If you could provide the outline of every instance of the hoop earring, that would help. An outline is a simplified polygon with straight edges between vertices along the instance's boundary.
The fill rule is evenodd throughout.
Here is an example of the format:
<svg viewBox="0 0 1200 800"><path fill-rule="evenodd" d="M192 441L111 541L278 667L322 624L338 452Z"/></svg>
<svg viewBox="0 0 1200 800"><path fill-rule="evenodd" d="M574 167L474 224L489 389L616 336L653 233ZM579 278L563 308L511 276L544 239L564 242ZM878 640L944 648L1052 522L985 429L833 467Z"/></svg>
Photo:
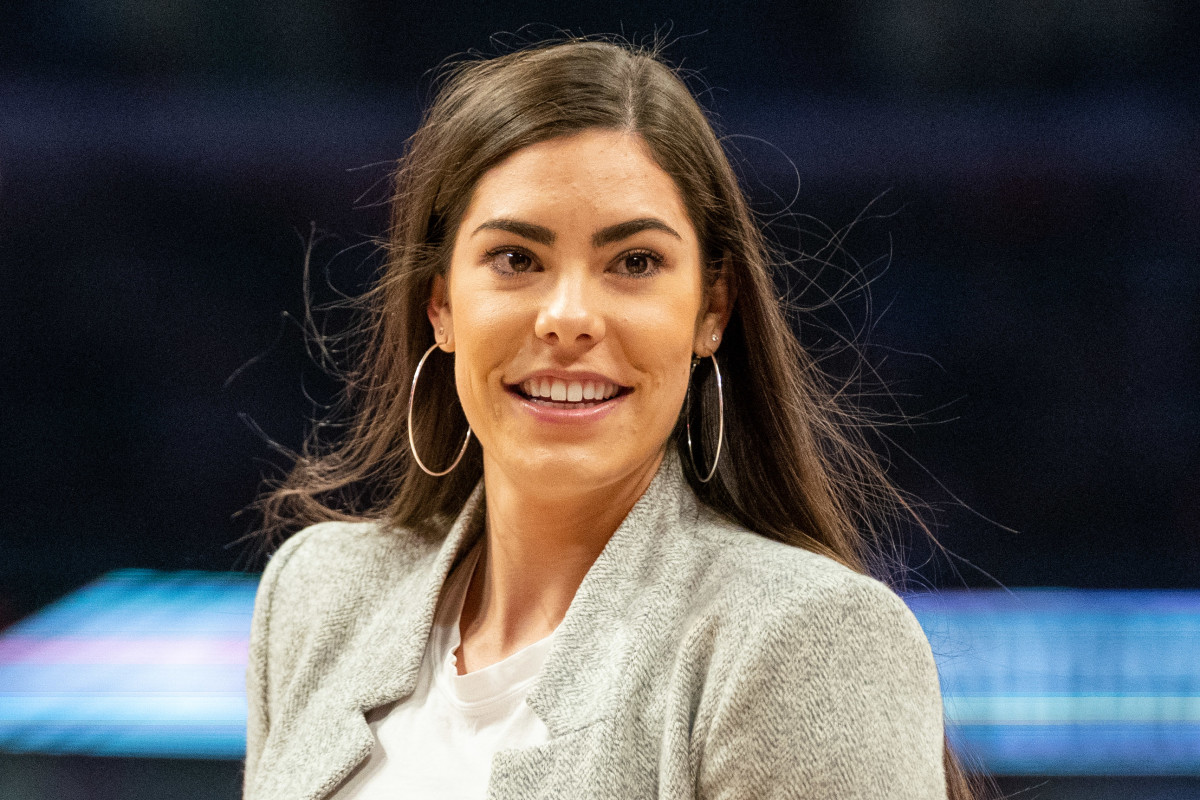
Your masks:
<svg viewBox="0 0 1200 800"><path fill-rule="evenodd" d="M690 393L691 385L690 376L685 401L685 419L687 434L687 441L689 456L694 471L701 482L706 483L711 480L716 471L722 449L724 425L723 390L722 376L714 353L709 357L712 359L718 387L718 404L719 422L718 439L716 453L711 468L706 477L700 477L701 471L697 468L694 456L690 424ZM692 373L694 371L697 360L692 364Z"/></svg>
<svg viewBox="0 0 1200 800"><path fill-rule="evenodd" d="M455 460L446 470L439 472L432 471L425 465L418 455L413 436L413 407L417 382L421 371L426 360L433 351L439 347L439 343L434 343L423 355L419 361L415 370L410 391L407 420L408 424L408 439L412 455L418 466L427 474L434 477L443 476L454 470L461 460L470 441L472 432L469 423L467 434Z"/></svg>

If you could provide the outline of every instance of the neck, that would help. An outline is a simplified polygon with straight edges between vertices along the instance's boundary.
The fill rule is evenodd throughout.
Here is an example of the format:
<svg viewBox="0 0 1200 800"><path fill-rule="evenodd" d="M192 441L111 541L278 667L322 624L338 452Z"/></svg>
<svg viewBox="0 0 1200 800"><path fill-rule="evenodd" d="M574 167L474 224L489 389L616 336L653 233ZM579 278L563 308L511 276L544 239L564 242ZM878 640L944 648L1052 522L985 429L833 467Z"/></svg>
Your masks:
<svg viewBox="0 0 1200 800"><path fill-rule="evenodd" d="M465 598L460 624L462 644L459 672L475 670L494 663L550 634L560 623L586 573L654 477L663 456L612 485L555 491L542 482L510 474L485 459L484 473L487 525L484 548Z"/></svg>

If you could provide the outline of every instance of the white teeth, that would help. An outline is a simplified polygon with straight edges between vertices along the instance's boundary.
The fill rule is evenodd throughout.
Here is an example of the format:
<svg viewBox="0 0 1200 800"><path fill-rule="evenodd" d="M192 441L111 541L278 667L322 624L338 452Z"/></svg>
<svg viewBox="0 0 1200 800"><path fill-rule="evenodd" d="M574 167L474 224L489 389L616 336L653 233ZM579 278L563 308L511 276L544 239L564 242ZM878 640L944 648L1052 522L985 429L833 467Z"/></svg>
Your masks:
<svg viewBox="0 0 1200 800"><path fill-rule="evenodd" d="M560 379L543 378L532 378L520 384L522 391L529 397L545 399L554 402L573 402L600 401L609 399L618 393L618 386L612 383L591 381L583 382L574 381L569 383Z"/></svg>

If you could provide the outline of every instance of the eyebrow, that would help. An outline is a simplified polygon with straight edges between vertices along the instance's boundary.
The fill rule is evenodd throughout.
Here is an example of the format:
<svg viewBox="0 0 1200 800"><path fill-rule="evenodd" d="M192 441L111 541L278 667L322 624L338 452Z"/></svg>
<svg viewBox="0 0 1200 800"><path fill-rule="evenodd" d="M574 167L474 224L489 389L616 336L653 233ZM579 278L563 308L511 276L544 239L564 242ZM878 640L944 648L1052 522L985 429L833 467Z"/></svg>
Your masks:
<svg viewBox="0 0 1200 800"><path fill-rule="evenodd" d="M654 218L640 218L609 226L598 231L592 237L593 247L598 248L619 241L646 230L659 230L681 240L680 234L661 220ZM549 228L531 223L505 218L498 218L486 221L477 227L472 235L484 230L498 230L513 233L543 245L550 245L556 240L556 234Z"/></svg>

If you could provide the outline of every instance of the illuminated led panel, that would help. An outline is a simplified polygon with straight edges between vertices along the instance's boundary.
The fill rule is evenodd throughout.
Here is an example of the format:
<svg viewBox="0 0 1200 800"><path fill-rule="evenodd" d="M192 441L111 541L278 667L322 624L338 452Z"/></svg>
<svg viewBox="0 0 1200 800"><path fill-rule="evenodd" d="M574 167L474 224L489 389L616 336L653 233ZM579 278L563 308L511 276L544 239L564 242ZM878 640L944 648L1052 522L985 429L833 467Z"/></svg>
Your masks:
<svg viewBox="0 0 1200 800"><path fill-rule="evenodd" d="M143 570L123 570L109 574L7 630L0 638L0 751L225 758L239 758L244 752L245 703L244 679L250 618L258 575L190 572L166 573Z"/></svg>
<svg viewBox="0 0 1200 800"><path fill-rule="evenodd" d="M1019 589L952 591L906 598L926 631L938 661L952 739L996 774L1057 775L1149 775L1200 774L1200 592ZM108 575L8 630L0 639L0 751L237 759L243 755L245 716L243 685L250 617L257 575L123 570Z"/></svg>
<svg viewBox="0 0 1200 800"><path fill-rule="evenodd" d="M1060 775L1200 775L1200 592L1016 589L944 593L907 598L930 640L938 662L951 737L997 774Z"/></svg>

